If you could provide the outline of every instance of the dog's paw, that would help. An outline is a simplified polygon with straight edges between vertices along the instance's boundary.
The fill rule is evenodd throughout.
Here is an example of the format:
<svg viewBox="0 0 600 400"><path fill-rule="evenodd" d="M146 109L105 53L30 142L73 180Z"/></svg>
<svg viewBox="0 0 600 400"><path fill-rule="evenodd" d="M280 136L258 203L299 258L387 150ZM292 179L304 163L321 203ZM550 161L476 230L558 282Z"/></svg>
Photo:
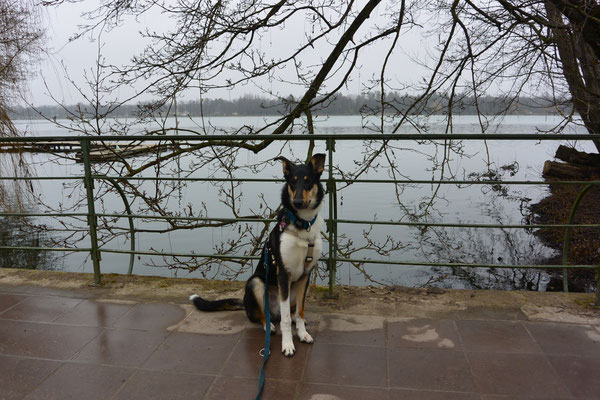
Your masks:
<svg viewBox="0 0 600 400"><path fill-rule="evenodd" d="M313 343L313 341L314 341L312 337L308 332L304 331L305 332L298 332L298 337L301 342L308 343Z"/></svg>
<svg viewBox="0 0 600 400"><path fill-rule="evenodd" d="M276 332L276 326L272 323L270 323L270 328L271 334L275 334ZM266 324L264 327L265 333L266 331Z"/></svg>
<svg viewBox="0 0 600 400"><path fill-rule="evenodd" d="M285 356L290 357L294 355L295 353L295 348L292 340L288 340L282 339L282 352Z"/></svg>
<svg viewBox="0 0 600 400"><path fill-rule="evenodd" d="M192 294L194 295L189 296L189 300L192 301L196 298L199 297L197 294Z"/></svg>

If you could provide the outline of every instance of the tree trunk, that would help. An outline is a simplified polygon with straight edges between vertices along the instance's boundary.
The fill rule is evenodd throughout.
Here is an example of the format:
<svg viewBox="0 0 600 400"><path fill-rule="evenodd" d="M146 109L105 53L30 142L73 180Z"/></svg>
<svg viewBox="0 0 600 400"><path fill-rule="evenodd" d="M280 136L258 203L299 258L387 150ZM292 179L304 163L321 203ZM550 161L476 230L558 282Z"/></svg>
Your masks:
<svg viewBox="0 0 600 400"><path fill-rule="evenodd" d="M589 133L594 134L600 133L600 62L594 51L582 36L582 27L575 21L571 20L569 26L563 23L563 14L551 1L547 0L545 4L548 18L556 26L551 28L553 37L556 43L563 74L567 82L575 109L580 116ZM595 147L600 153L600 141L594 140Z"/></svg>
<svg viewBox="0 0 600 400"><path fill-rule="evenodd" d="M550 177L562 179L583 180L588 180L600 176L600 167L594 167L579 165L575 165L547 160L544 165L543 172L544 177Z"/></svg>
<svg viewBox="0 0 600 400"><path fill-rule="evenodd" d="M555 158L559 159L568 163L577 165L594 167L596 168L600 168L600 154L592 154L579 151L573 148L562 145L560 145L557 150L555 154Z"/></svg>

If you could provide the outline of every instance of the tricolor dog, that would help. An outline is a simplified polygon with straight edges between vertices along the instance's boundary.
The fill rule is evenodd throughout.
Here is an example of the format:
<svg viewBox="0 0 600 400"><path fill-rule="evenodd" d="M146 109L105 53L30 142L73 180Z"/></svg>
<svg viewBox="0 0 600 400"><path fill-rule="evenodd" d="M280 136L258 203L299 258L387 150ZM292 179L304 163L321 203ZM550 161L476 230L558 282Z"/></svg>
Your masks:
<svg viewBox="0 0 600 400"><path fill-rule="evenodd" d="M325 154L316 154L305 164L296 164L283 157L274 159L281 161L286 182L281 193L281 208L278 214L275 228L271 231L263 249L261 258L253 274L246 282L244 300L232 299L208 301L194 294L189 298L199 310L206 311L234 310L244 308L250 321L260 322L266 330L264 291L268 290L271 321L279 321L282 335L282 353L288 357L295 354L291 323L294 318L298 338L303 342L312 343L313 339L306 329L304 316L306 292L308 288L310 275L317 262L322 248L321 231L324 222L320 214L325 190L319 180L324 169ZM266 273L265 260L269 264L268 287L265 290L265 277ZM272 323L269 328L273 333L276 329Z"/></svg>

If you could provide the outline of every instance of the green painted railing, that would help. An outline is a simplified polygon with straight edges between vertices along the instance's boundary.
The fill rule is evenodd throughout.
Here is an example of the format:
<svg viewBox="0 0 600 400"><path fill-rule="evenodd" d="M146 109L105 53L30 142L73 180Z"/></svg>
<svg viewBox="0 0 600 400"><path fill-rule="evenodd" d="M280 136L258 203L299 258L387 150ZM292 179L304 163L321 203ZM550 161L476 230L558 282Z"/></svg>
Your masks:
<svg viewBox="0 0 600 400"><path fill-rule="evenodd" d="M15 217L78 217L87 218L90 241L90 248L36 247L16 247L0 246L0 250L23 250L73 252L89 252L93 264L95 285L101 285L101 253L130 254L130 262L128 273L132 273L135 255L211 258L223 260L255 260L260 256L238 254L230 255L144 251L135 249L133 219L229 222L257 222L268 223L274 220L259 218L182 217L132 214L129 204L118 182L126 180L148 181L229 182L282 182L282 179L257 178L215 178L203 177L195 178L120 176L105 176L92 173L90 151L92 143L147 142L174 143L182 144L201 143L217 146L236 144L246 144L251 148L251 143L278 141L302 141L325 142L329 164L325 181L327 190L329 213L327 220L328 255L320 260L326 262L329 275L329 290L333 294L337 263L385 264L410 266L561 269L564 277L563 290L568 291L566 277L567 269L596 269L600 277L599 265L568 265L569 229L578 227L599 228L600 224L573 224L573 218L582 197L589 188L600 183L600 181L553 181L552 184L585 185L573 206L569 220L564 224L511 224L437 223L338 219L338 208L337 187L338 183L385 184L520 185L548 185L546 181L439 180L347 179L335 177L333 170L336 141L380 141L437 140L441 141L474 140L526 141L537 140L553 140L557 141L572 140L600 140L600 135L577 134L359 134L291 135L213 135L141 136L137 135L92 137L88 136L16 137L0 138L0 151L14 151L25 144L42 144L47 147L64 143L69 147L79 144L84 170L84 176L16 177L0 177L1 180L82 180L86 188L87 213L17 213L1 212L0 216ZM389 225L423 227L456 227L489 229L508 228L524 229L565 228L563 262L559 265L521 265L431 262L346 258L338 250L338 224ZM100 247L98 241L98 217L129 218L131 250L122 250ZM100 180L107 181L117 189L124 203L125 213L96 213L94 197L94 183ZM600 305L600 290L597 290L596 305Z"/></svg>

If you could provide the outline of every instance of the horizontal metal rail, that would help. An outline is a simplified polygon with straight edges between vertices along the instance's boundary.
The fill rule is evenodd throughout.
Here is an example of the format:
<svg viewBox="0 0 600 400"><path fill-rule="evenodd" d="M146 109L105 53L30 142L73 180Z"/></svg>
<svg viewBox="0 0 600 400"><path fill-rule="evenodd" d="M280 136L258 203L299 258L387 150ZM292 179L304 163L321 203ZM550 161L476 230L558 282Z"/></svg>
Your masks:
<svg viewBox="0 0 600 400"><path fill-rule="evenodd" d="M14 250L37 251L45 251L68 252L90 252L91 248L73 247L67 247L69 248L61 247L49 247L27 246L0 246L0 250Z"/></svg>
<svg viewBox="0 0 600 400"><path fill-rule="evenodd" d="M449 262L416 262L392 260L365 260L349 258L336 258L337 261L342 262L355 263L386 264L394 265L415 266L443 267L458 268L493 268L502 269L500 268L515 269L521 268L528 269L543 269L547 268L552 269L560 269L564 268L564 265L535 265L495 264L485 263L477 264ZM590 265L584 264L582 265L569 265L569 268L588 269L597 269L598 265Z"/></svg>
<svg viewBox="0 0 600 400"><path fill-rule="evenodd" d="M392 265L415 266L434 267L463 268L479 268L516 269L520 268L529 269L564 269L564 264L535 264L531 265L513 264L502 264L482 263L478 264L451 262L434 262L412 261L405 261L381 259L367 259L336 257L331 257L337 262L344 262L358 264L377 264ZM124 254L131 254L147 256L179 257L196 258L211 258L223 260L257 260L261 258L260 256L246 255L235 255L200 253L172 252L145 251L141 250L132 251L108 248L101 247L100 249L103 253ZM31 247L22 246L16 247L0 246L0 250L15 250L50 251L77 252L89 252L91 248L65 248ZM580 265L569 265L569 268L586 269L595 269L599 267L595 265L582 264ZM328 261L330 257L321 257L318 261Z"/></svg>
<svg viewBox="0 0 600 400"><path fill-rule="evenodd" d="M460 228L479 228L488 229L492 228L507 229L546 229L575 228L600 228L600 223L596 224L499 224L455 223L406 222L400 221L357 220L336 219L335 223L369 225L384 225L397 226L420 227L437 227ZM221 217L194 217L172 216L152 215L130 214L108 213L97 213L96 216L107 218L130 218L147 220L180 221L217 222L229 223L246 222L269 223L276 221L273 219L246 217L229 218ZM43 217L86 217L87 213L8 213L0 212L0 216ZM327 223L330 219L324 219Z"/></svg>
<svg viewBox="0 0 600 400"><path fill-rule="evenodd" d="M30 217L86 217L89 215L86 213L58 213L54 212L50 213L18 213L0 212L0 216L7 216Z"/></svg>
<svg viewBox="0 0 600 400"><path fill-rule="evenodd" d="M534 186L545 185L585 185L589 184L600 185L600 181L596 180L587 181L575 180L567 180L539 181L509 180L505 181L499 180L405 180L383 179L363 179L341 178L333 178L336 183L358 183L387 184L426 185L430 184L435 185L439 184L446 185L530 185ZM203 178L182 178L162 176L146 177L128 177L116 176L92 175L92 179L113 179L119 181L171 181L194 182L238 182L261 183L283 183L285 180L281 178L229 178L225 177ZM5 177L0 176L0 180L13 180L17 181L24 180L82 180L84 176L63 176L41 177Z"/></svg>
<svg viewBox="0 0 600 400"><path fill-rule="evenodd" d="M439 134L434 133L412 134L384 134L358 133L356 134L315 134L311 135L299 134L290 134L274 135L268 134L246 135L165 135L158 136L126 135L78 136L17 137L0 137L0 143L18 143L87 141L104 143L109 142L137 141L142 142L148 141L163 142L228 142L251 141L325 141L329 140L342 141L365 141L446 140L489 140L510 141L553 140L557 141L574 140L600 140L600 134L573 134L567 133L559 134L549 133L545 134L517 133L506 134L496 133L477 134L465 133Z"/></svg>

